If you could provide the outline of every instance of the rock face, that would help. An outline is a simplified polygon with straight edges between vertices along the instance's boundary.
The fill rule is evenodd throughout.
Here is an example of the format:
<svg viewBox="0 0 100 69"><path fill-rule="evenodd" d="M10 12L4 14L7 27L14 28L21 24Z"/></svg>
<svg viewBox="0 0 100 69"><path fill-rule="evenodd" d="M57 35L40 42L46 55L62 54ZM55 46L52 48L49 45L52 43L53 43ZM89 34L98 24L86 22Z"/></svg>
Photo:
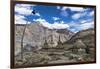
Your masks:
<svg viewBox="0 0 100 69"><path fill-rule="evenodd" d="M38 22L34 23L36 22L29 24L28 24L25 31L23 42L24 47L28 45L29 47L29 44L31 48L31 46L36 47L39 49L44 45L45 41L47 42L48 46L52 47L56 47L58 44L59 39L62 43L63 43L70 39L74 33L66 29L50 29L42 25L42 24ZM15 45L16 55L18 53L21 46L20 47L22 35L25 25L21 25L17 24L16 26L15 24L15 43L16 47Z"/></svg>
<svg viewBox="0 0 100 69"><path fill-rule="evenodd" d="M95 50L95 41L94 43L95 39L94 35L95 37L94 30L95 29L91 28L89 29L83 30L78 32L74 35L73 35L69 41L67 41L67 43L72 44L72 48L74 48L81 49L79 48L84 49L85 49L87 53L91 52L89 53L94 52L93 49ZM92 47L92 51L90 51L91 49ZM90 52L87 52L88 51Z"/></svg>

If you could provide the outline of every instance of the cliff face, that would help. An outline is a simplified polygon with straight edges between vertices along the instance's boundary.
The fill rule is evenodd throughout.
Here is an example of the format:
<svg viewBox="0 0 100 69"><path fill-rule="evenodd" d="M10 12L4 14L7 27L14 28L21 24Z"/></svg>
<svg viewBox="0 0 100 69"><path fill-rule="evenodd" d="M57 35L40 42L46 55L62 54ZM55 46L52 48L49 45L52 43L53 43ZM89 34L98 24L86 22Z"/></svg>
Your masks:
<svg viewBox="0 0 100 69"><path fill-rule="evenodd" d="M42 24L38 22L36 23L32 23L27 25L25 32L23 41L23 45L25 46L29 45L27 46L37 47L39 49L44 45L45 41L47 42L48 46L52 47L56 47L58 44L59 39L62 43L63 43L70 39L74 33L66 29L50 29L42 25ZM16 46L15 50L18 51L18 50L21 46L19 45L21 45L21 41L22 35L25 25L21 25L17 24L15 26L15 48Z"/></svg>

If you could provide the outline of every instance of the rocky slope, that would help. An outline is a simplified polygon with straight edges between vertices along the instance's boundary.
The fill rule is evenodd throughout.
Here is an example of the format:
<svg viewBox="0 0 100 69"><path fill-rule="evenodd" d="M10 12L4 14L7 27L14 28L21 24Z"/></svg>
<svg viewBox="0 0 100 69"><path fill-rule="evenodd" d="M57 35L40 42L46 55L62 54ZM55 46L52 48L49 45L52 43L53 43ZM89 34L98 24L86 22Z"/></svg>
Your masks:
<svg viewBox="0 0 100 69"><path fill-rule="evenodd" d="M32 23L27 25L27 27L25 31L23 43L24 47L26 46L30 47L29 46L38 48L39 49L43 46L45 41L47 42L48 46L51 46L56 47L58 44L59 39L62 43L63 43L70 39L74 33L66 29L50 29L42 25L41 23L37 22L36 23ZM21 46L20 47L21 43L20 44L21 41L23 30L25 26L25 25L16 24L15 27L15 45L16 55L19 51Z"/></svg>
<svg viewBox="0 0 100 69"><path fill-rule="evenodd" d="M64 43L64 46L66 46L67 47L67 49L76 49L78 53L78 50L80 50L80 49L83 50L85 53L89 54L89 53L91 53L94 55L93 53L95 53L95 32L93 28L88 29L77 32L75 35L74 35L70 38L70 40ZM67 46L70 46L70 47L67 47ZM67 46L66 45L67 45Z"/></svg>

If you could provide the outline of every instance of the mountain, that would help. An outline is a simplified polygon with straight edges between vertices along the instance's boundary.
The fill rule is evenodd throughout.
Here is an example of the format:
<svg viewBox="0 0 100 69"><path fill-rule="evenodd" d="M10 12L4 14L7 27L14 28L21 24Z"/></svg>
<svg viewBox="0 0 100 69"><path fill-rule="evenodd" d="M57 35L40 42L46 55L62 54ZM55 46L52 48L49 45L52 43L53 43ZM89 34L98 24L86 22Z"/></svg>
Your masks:
<svg viewBox="0 0 100 69"><path fill-rule="evenodd" d="M74 33L66 29L58 29L57 32L58 33L65 35L67 34L67 38L66 36L67 39L65 40L69 40L71 37L72 35L73 37Z"/></svg>
<svg viewBox="0 0 100 69"><path fill-rule="evenodd" d="M85 44L90 46L91 47L95 46L91 43L94 43L94 37L95 39L94 34L95 36L94 31L94 29L92 28L88 28L90 29L83 30L78 32L74 35L71 37L70 42L74 42L78 40L79 39L81 39ZM89 45L90 44L92 45Z"/></svg>
<svg viewBox="0 0 100 69"><path fill-rule="evenodd" d="M47 27L46 27L39 22L33 22L35 23L28 24L25 31L23 42L24 47L29 46L27 47L31 46L29 47L34 47L40 49L41 49L45 42L46 41L48 45L48 46L52 47L56 47L58 45L58 41L60 40L62 44L63 43L67 41L71 38L74 33L66 29L50 29ZM16 55L19 51L19 49L21 48L20 44L21 46L21 42L23 31L25 27L24 23L23 25L21 24L16 24L15 27L15 47Z"/></svg>
<svg viewBox="0 0 100 69"><path fill-rule="evenodd" d="M78 32L70 38L70 40L65 43L73 45L72 46L72 48L76 48L81 49L79 48L87 50L86 51L88 53L90 53L88 52L87 51L90 51L91 54L91 51L93 53L95 49L95 45L94 40L95 42L95 38L94 35L95 37L94 30L93 28L88 28L90 29L83 30Z"/></svg>
<svg viewBox="0 0 100 69"><path fill-rule="evenodd" d="M35 65L46 64L63 63L85 62L90 62L95 61L95 42L94 44L95 38L95 33L93 28L85 29L87 30L82 30L76 33L74 33L70 31L67 29L51 29L47 27L46 27L39 22L36 22L32 23L27 25L27 27L26 25L18 24L15 25L15 64L18 68L19 67L23 65L30 65L37 64ZM23 49L21 54L21 42L23 31L25 27L25 25L26 27L26 28L23 41L24 51ZM23 58L20 57L23 56Z"/></svg>

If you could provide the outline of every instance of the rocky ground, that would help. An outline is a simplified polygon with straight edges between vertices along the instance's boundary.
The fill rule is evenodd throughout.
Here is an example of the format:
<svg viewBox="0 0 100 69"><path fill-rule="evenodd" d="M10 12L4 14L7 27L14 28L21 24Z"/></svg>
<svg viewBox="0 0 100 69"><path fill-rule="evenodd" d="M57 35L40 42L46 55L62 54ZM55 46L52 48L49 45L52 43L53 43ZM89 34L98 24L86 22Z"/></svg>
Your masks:
<svg viewBox="0 0 100 69"><path fill-rule="evenodd" d="M15 58L15 62L16 66L23 66L34 65L32 66L37 65L41 65L52 64L67 63L81 62L85 62L94 61L94 54L90 54L92 53L88 54L81 50L79 51L81 52L74 52L70 50L60 49L42 49L36 52L32 51L34 52L30 51L23 52L23 61L21 58L21 54L17 55Z"/></svg>

